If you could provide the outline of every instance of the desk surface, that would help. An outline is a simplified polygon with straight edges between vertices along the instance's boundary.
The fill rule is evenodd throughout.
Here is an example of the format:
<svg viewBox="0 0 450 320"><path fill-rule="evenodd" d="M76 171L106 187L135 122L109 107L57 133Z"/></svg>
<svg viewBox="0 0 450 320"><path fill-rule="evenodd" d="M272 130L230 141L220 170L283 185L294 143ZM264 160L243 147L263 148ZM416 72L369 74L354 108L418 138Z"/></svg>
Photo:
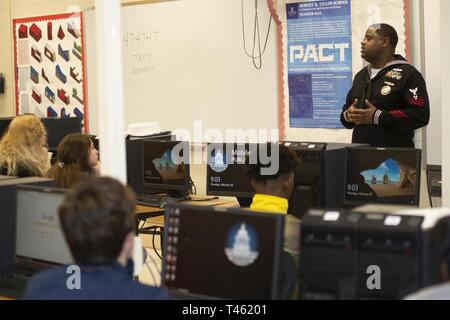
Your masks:
<svg viewBox="0 0 450 320"><path fill-rule="evenodd" d="M239 207L239 204L235 198L218 198L220 199L216 199L209 201L189 201L183 202L183 204L203 206L213 206L229 208L235 207ZM162 227L164 227L164 215L161 215L153 217L147 219L147 223L153 226ZM140 209L144 210L146 208L144 207Z"/></svg>
<svg viewBox="0 0 450 320"><path fill-rule="evenodd" d="M182 204L202 206L221 206L228 207L239 206L235 198L229 197L223 197L204 201L200 196L199 200L192 200L180 202ZM159 213L163 214L166 210L156 207L152 207L140 205L136 205L135 210L135 215L146 214L151 214L155 213L155 214Z"/></svg>

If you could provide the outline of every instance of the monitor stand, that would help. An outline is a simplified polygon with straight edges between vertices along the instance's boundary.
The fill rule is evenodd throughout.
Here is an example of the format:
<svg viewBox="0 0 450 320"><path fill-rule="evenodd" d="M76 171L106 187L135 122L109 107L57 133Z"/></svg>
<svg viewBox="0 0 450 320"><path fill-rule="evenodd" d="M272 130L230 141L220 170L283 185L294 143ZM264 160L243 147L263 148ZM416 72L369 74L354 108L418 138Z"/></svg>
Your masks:
<svg viewBox="0 0 450 320"><path fill-rule="evenodd" d="M252 202L253 198L243 197L236 197L238 202L239 202L240 206L240 207L245 208L249 208Z"/></svg>

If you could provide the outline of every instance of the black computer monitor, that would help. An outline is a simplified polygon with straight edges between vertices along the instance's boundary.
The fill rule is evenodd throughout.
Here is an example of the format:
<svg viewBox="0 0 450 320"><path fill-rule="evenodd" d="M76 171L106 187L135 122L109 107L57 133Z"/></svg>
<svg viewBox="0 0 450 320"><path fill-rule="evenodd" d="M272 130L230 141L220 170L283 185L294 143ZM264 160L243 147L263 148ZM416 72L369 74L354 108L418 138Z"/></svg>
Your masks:
<svg viewBox="0 0 450 320"><path fill-rule="evenodd" d="M344 192L344 205L352 207L367 203L379 203L413 205L419 205L421 161L421 150L413 149L389 148L353 148L347 150L346 166Z"/></svg>
<svg viewBox="0 0 450 320"><path fill-rule="evenodd" d="M9 125L13 118L11 117L6 117L4 118L0 118L0 138L5 134L7 130L9 126Z"/></svg>
<svg viewBox="0 0 450 320"><path fill-rule="evenodd" d="M257 153L258 144L216 143L208 143L207 148L207 184L206 191L207 195L222 196L232 196L246 198L253 198L255 191L247 175L246 157L248 157L250 152Z"/></svg>
<svg viewBox="0 0 450 320"><path fill-rule="evenodd" d="M41 120L47 131L49 151L56 151L59 144L66 135L73 133L82 133L82 118L78 117L70 117L68 118L42 118Z"/></svg>
<svg viewBox="0 0 450 320"><path fill-rule="evenodd" d="M176 195L188 195L190 187L190 175L189 166L190 146L189 142L177 141L155 140L144 140L142 143L142 159L143 167L142 178L144 190L162 190L168 193L172 193Z"/></svg>
<svg viewBox="0 0 450 320"><path fill-rule="evenodd" d="M73 259L63 233L60 223L58 212L58 208L62 203L67 192L66 190L51 188L32 186L19 186L17 189L16 232L16 254L18 257L46 262L54 264L69 264L73 262Z"/></svg>
<svg viewBox="0 0 450 320"><path fill-rule="evenodd" d="M13 271L15 259L16 223L16 197L17 187L20 185L37 185L51 187L55 186L54 180L46 178L31 177L23 178L13 178L9 177L4 179L0 179L0 202L1 206L0 213L0 276L6 274L10 273Z"/></svg>
<svg viewBox="0 0 450 320"><path fill-rule="evenodd" d="M284 215L269 213L263 213L240 209L230 209L181 205L173 205L168 208L165 220L165 256L163 264L163 284L174 296L190 298L257 299L276 299L279 264L283 241Z"/></svg>
<svg viewBox="0 0 450 320"><path fill-rule="evenodd" d="M141 137L137 137L127 136L125 139L126 152L127 170L127 182L128 186L132 188L135 193L139 196L150 192L147 190L143 187L142 177L143 167L142 155L143 151L142 145L143 141L151 139L158 140L164 140L169 141L176 140L176 138L170 134L166 134L155 138Z"/></svg>

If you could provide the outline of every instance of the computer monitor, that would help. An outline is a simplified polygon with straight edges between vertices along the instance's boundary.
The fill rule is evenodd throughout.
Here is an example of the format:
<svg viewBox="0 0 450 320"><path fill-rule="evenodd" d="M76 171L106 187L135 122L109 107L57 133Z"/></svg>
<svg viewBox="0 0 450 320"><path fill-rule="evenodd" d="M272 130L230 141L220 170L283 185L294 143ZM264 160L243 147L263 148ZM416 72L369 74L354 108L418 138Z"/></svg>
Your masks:
<svg viewBox="0 0 450 320"><path fill-rule="evenodd" d="M142 176L143 186L146 190L163 190L168 193L172 193L176 195L188 195L190 187L190 176L189 165L190 147L189 142L179 141L153 140L144 140L142 143L142 154L143 172Z"/></svg>
<svg viewBox="0 0 450 320"><path fill-rule="evenodd" d="M42 118L41 120L47 131L49 150L53 152L56 151L59 144L66 135L73 133L82 133L82 118L78 117L69 117L67 118Z"/></svg>
<svg viewBox="0 0 450 320"><path fill-rule="evenodd" d="M12 272L14 267L15 261L16 222L16 197L17 187L20 185L37 185L41 186L54 187L55 183L53 179L35 177L19 178L10 178L0 179L0 202L1 206L0 213L0 275L8 274Z"/></svg>
<svg viewBox="0 0 450 320"><path fill-rule="evenodd" d="M31 259L56 264L71 264L73 260L62 230L59 219L58 210L63 201L67 191L59 189L31 186L19 186L17 190L16 254L18 257Z"/></svg>
<svg viewBox="0 0 450 320"><path fill-rule="evenodd" d="M276 299L278 283L279 264L283 241L284 215L269 213L254 212L249 210L179 205L169 205L165 220L165 255L163 265L163 284L175 297L195 298L240 299Z"/></svg>
<svg viewBox="0 0 450 320"><path fill-rule="evenodd" d="M207 186L206 191L207 195L222 196L233 196L243 198L253 198L255 191L251 184L247 174L247 163L250 153L258 153L258 144L218 143L208 143L207 148Z"/></svg>
<svg viewBox="0 0 450 320"><path fill-rule="evenodd" d="M142 155L143 151L142 145L143 141L150 139L145 137L137 137L127 136L125 139L126 152L127 170L127 182L128 186L132 188L136 195L140 195L145 194L150 192L147 190L143 187L142 177L143 167ZM156 140L164 140L169 141L176 140L175 137L169 134L163 136L159 136Z"/></svg>
<svg viewBox="0 0 450 320"><path fill-rule="evenodd" d="M344 192L344 205L352 207L367 203L380 203L414 205L419 205L421 150L413 149L387 148L368 148L357 148L347 149L346 166Z"/></svg>
<svg viewBox="0 0 450 320"><path fill-rule="evenodd" d="M7 130L9 126L9 125L13 118L11 117L6 117L4 118L0 118L0 138L2 137Z"/></svg>

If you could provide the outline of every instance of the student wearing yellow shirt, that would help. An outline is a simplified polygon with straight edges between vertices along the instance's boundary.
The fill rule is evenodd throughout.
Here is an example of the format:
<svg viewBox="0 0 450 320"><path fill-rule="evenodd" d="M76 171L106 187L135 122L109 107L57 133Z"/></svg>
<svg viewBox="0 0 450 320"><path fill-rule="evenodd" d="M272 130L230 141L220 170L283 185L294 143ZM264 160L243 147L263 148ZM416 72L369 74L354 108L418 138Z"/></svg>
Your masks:
<svg viewBox="0 0 450 320"><path fill-rule="evenodd" d="M259 211L273 212L287 214L288 208L288 200L292 193L294 186L294 172L299 160L295 152L283 145L279 145L279 162L277 174L272 175L265 175L261 174L261 169L271 165L253 164L249 164L247 172L256 193L250 208Z"/></svg>
<svg viewBox="0 0 450 320"><path fill-rule="evenodd" d="M278 170L274 175L266 175L262 174L262 168L268 167L274 164L263 165L259 163L255 164L248 164L247 171L249 177L252 185L256 192L250 208L256 211L271 212L281 214L287 214L288 208L288 200L292 193L294 186L294 172L299 160L296 154L291 150L283 145L275 145L279 147ZM282 252L280 263L280 290L278 295L279 299L292 299L295 289L296 269L293 257L285 251Z"/></svg>

